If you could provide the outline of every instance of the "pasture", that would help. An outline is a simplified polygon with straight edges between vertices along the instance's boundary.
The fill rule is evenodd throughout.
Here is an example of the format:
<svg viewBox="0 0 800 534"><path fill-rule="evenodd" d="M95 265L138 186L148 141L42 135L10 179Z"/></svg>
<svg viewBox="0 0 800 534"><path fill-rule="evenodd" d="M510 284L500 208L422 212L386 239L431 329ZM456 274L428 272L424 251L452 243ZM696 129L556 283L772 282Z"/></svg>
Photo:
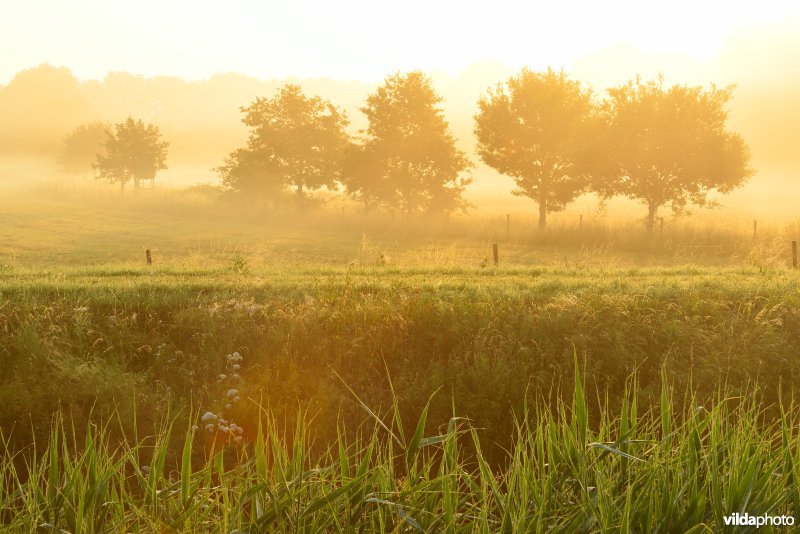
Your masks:
<svg viewBox="0 0 800 534"><path fill-rule="evenodd" d="M243 210L201 193L187 198L174 194L103 202L53 197L15 204L0 215L0 427L2 434L0 522L19 532L54 525L69 532L202 531L221 523L226 531L482 531L717 531L725 515L742 510L794 514L800 505L795 396L800 389L800 295L790 257L794 224L762 222L755 240L748 222L711 226L689 219L669 221L663 234L646 235L638 221L555 220L545 233L516 213L509 231L504 216L429 222L360 216L333 207L311 217L289 210L278 216ZM493 263L491 244L499 243L500 265ZM152 249L154 264L145 264L144 249Z"/></svg>

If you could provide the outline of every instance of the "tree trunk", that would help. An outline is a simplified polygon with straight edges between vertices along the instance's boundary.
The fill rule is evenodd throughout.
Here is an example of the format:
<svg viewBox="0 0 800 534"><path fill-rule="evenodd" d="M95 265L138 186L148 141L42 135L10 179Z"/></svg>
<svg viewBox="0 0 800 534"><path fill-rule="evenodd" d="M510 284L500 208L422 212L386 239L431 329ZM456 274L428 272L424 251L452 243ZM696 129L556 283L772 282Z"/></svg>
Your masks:
<svg viewBox="0 0 800 534"><path fill-rule="evenodd" d="M546 198L544 194L541 194L539 200L539 218L538 227L540 231L544 230L546 226L547 207L547 203Z"/></svg>
<svg viewBox="0 0 800 534"><path fill-rule="evenodd" d="M648 213L647 218L645 222L647 231L651 235L654 229L655 219L658 207L653 201L648 204Z"/></svg>

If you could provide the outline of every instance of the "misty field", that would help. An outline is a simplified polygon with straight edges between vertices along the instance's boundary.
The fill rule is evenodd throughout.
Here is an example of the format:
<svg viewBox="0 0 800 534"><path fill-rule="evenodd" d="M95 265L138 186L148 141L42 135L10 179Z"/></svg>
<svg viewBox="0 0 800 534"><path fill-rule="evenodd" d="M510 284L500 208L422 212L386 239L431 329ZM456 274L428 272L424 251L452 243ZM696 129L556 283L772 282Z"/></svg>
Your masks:
<svg viewBox="0 0 800 534"><path fill-rule="evenodd" d="M2 214L4 247L0 248L0 481L0 524L10 531L122 532L449 531L514 532L717 531L731 512L800 516L800 413L793 401L800 388L800 295L789 249L794 225L762 223L754 240L749 220L715 226L684 220L668 221L663 235L648 235L637 222L554 220L548 232L537 232L534 219L496 217L425 222L367 219L333 209L310 218L290 212L258 221L235 215L235 209L151 196L117 205L42 199L35 218L22 201ZM499 243L500 265L493 265L491 244ZM153 250L154 264L145 264L144 248Z"/></svg>

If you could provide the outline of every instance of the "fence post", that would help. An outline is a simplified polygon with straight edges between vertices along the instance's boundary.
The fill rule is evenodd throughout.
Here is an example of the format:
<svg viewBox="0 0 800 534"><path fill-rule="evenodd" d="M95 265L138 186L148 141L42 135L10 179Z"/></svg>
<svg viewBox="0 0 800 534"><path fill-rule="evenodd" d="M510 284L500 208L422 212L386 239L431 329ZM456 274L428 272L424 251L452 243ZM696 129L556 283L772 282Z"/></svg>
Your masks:
<svg viewBox="0 0 800 534"><path fill-rule="evenodd" d="M151 251L150 249L146 249L145 254L146 252L146 261L148 265L152 264L152 260Z"/></svg>
<svg viewBox="0 0 800 534"><path fill-rule="evenodd" d="M499 244L495 243L493 245L493 253L494 265L497 266L499 262L498 245Z"/></svg>

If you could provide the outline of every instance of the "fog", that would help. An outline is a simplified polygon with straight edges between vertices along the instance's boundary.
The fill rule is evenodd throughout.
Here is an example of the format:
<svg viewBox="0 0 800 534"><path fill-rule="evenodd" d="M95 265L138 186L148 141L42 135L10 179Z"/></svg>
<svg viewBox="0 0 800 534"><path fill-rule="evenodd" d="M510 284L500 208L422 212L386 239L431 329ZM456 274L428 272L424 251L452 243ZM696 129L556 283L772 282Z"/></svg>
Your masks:
<svg viewBox="0 0 800 534"><path fill-rule="evenodd" d="M165 76L148 78L133 73L111 72L101 79L78 80L68 66L34 65L18 73L0 92L0 187L30 187L39 183L65 179L56 163L66 135L80 125L95 121L115 123L132 116L158 126L169 145L168 169L157 176L159 187L176 188L201 183L220 183L214 168L221 165L225 156L245 142L247 135L240 110L258 97L270 97L287 82L299 84L306 94L328 98L348 114L350 134L357 135L367 124L360 108L381 80L370 82L333 79L259 79L239 73L220 73L200 82ZM752 151L752 164L757 173L746 185L722 199L726 211L757 216L794 217L800 188L800 130L800 108L795 101L800 91L800 22L796 19L739 31L712 57L702 61L687 55L645 52L633 47L616 47L596 51L568 65L552 65L593 88L596 98L603 98L605 90L639 75L648 80L663 74L666 84L736 85L729 107L728 128L742 135ZM472 172L474 180L464 194L480 213L535 209L531 200L512 196L513 181L481 164L475 154L474 121L478 98L488 89L517 72L521 66L479 61L455 74L437 71L426 72L443 99L443 108L459 146L476 165ZM584 197L566 209L583 213L597 205L593 197ZM90 173L70 183L93 183ZM618 206L629 206L629 201L614 201Z"/></svg>

